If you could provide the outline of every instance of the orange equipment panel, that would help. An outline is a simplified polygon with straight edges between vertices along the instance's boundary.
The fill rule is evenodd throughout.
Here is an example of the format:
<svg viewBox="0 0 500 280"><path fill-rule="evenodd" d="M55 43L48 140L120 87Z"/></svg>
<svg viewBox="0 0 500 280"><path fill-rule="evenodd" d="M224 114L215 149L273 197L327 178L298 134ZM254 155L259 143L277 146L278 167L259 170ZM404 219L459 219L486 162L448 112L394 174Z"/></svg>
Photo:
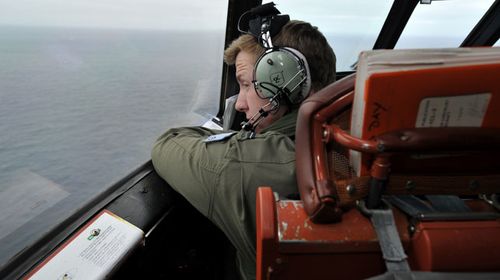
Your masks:
<svg viewBox="0 0 500 280"><path fill-rule="evenodd" d="M271 188L265 187L258 190L257 199L257 279L362 279L384 273L386 269L375 232L369 219L365 217L356 209L351 209L342 214L342 222L330 224L313 224L304 209L302 201L288 200L276 201ZM500 221L469 221L421 222L417 224L414 233L410 236L410 225L404 213L394 209L394 216L403 246L408 256L408 260L412 270L439 271L500 271Z"/></svg>

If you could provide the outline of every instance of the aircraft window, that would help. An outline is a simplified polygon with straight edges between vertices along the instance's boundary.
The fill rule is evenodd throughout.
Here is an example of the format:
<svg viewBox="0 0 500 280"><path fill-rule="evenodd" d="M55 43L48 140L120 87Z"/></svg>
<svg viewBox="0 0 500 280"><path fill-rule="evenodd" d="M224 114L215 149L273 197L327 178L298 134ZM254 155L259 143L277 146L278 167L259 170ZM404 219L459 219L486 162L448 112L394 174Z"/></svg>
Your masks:
<svg viewBox="0 0 500 280"><path fill-rule="evenodd" d="M451 1L434 1L430 4L418 4L415 9L395 48L422 48L445 47L458 47L492 4L495 0L478 0L474 1L460 0L455 0Z"/></svg>
<svg viewBox="0 0 500 280"><path fill-rule="evenodd" d="M169 127L200 124L218 111L227 10L227 0L208 1L118 0L44 0L0 1L0 155L0 269L13 256L31 244L117 181L149 159L151 146L155 139Z"/></svg>
<svg viewBox="0 0 500 280"><path fill-rule="evenodd" d="M337 71L352 71L351 65L357 61L360 51L372 49L378 35L388 14L393 2L392 0L375 1L371 0L355 0L351 1L339 0L324 1L316 0L305 1L297 0L274 0L278 9L284 14L289 14L292 19L298 19L307 21L319 28L327 38L335 53L337 58Z"/></svg>

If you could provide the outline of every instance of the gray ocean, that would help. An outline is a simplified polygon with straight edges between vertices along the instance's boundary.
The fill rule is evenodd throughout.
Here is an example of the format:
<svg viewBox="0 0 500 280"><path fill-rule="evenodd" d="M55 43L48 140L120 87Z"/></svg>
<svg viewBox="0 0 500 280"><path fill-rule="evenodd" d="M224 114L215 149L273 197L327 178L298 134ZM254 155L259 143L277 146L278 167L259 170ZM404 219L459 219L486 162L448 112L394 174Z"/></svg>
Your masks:
<svg viewBox="0 0 500 280"><path fill-rule="evenodd" d="M9 27L1 27L0 32L0 178L19 169L28 169L61 185L76 189L106 185L148 159L151 144L160 133L172 125L192 123L196 119L187 112L198 113L202 115L216 113L220 85L222 41L221 35L216 33L181 33L162 31L142 31ZM204 94L207 100L195 100L196 96L203 99Z"/></svg>
<svg viewBox="0 0 500 280"><path fill-rule="evenodd" d="M169 127L192 124L201 124L206 118L218 113L224 32L181 32L15 27L1 26L0 31L0 248L0 267L13 254L34 240L36 236L79 208L90 199L143 163L150 159L150 150L155 139Z"/></svg>

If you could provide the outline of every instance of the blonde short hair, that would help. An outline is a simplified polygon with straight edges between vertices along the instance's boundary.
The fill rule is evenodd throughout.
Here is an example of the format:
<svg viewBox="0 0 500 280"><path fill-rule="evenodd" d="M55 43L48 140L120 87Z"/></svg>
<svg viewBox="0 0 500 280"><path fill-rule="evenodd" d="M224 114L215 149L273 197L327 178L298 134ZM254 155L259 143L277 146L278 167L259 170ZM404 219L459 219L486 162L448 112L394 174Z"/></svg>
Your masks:
<svg viewBox="0 0 500 280"><path fill-rule="evenodd" d="M240 36L231 43L224 53L224 61L229 65L235 65L237 55L242 51L244 51L254 55L256 59L265 52L264 48L258 43L256 38L251 35L245 34Z"/></svg>

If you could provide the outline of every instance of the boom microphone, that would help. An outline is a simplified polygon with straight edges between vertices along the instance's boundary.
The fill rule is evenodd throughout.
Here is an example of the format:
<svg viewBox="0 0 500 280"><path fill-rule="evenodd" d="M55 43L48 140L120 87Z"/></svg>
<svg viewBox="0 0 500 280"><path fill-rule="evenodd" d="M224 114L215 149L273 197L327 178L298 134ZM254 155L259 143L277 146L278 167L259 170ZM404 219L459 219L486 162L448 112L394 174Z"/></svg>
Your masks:
<svg viewBox="0 0 500 280"><path fill-rule="evenodd" d="M250 131L255 131L255 129L260 123L263 119L269 115L269 113L279 108L279 104L276 99L277 99L277 96L271 98L268 103L261 107L258 112L253 115L248 121L240 123L243 130ZM271 104L272 106L269 110L265 110L266 107L270 106Z"/></svg>

